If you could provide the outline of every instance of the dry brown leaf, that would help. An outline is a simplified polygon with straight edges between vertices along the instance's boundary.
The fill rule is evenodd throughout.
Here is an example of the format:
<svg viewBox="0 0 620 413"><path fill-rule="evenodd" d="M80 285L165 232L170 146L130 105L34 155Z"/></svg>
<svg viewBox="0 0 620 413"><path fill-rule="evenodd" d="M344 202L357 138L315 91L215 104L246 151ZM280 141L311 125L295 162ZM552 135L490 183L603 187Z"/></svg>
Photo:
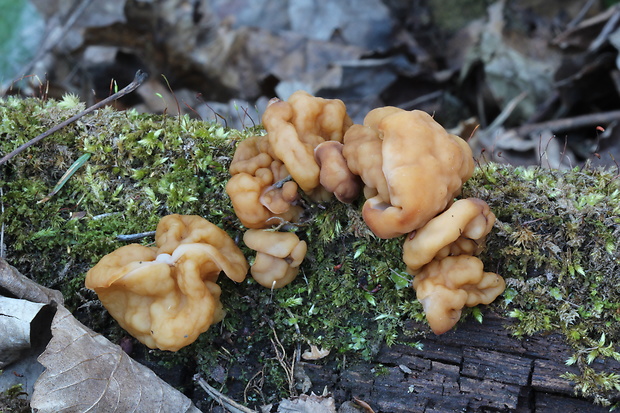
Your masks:
<svg viewBox="0 0 620 413"><path fill-rule="evenodd" d="M277 410L278 413L336 413L335 403L333 397L318 396L314 394L309 395L302 395L294 399L285 399L281 401Z"/></svg>
<svg viewBox="0 0 620 413"><path fill-rule="evenodd" d="M31 325L44 308L49 307L49 305L40 303L34 303L26 300L9 298L0 295L0 325L3 332L0 336L0 369L19 359L24 351L31 347ZM53 310L51 311L44 311L42 315L48 314L49 318L43 317L49 323Z"/></svg>
<svg viewBox="0 0 620 413"><path fill-rule="evenodd" d="M43 287L24 276L0 258L0 288L21 299L51 305L44 308L57 306L56 313L51 323L52 338L38 360L46 369L35 382L30 406L38 412L81 412L85 411L122 412L199 412L189 399L155 375L152 371L131 359L118 345L114 345L105 338L89 329L76 320L68 310L62 306L63 298L60 292ZM50 318L35 325L31 324L32 332L38 341L45 340L49 333ZM23 366L26 371L35 370L31 367ZM27 381L27 377L22 377L21 381ZM12 365L13 370L17 369L16 365Z"/></svg>
<svg viewBox="0 0 620 413"><path fill-rule="evenodd" d="M530 118L535 112L540 103L544 101L552 92L552 75L560 63L559 54L545 46L542 52L534 53L538 40L536 36L529 38L521 36L516 44L505 35L507 22L505 8L505 1L497 1L488 7L488 20L480 34L478 45L468 50L460 80L464 80L470 69L477 62L482 62L484 66L485 83L498 106L503 107L521 93L527 92L521 102L511 113L515 120L522 120ZM519 42L528 45L520 48Z"/></svg>
<svg viewBox="0 0 620 413"><path fill-rule="evenodd" d="M52 323L52 331L53 337L44 352L38 360L46 369L35 384L31 407L39 412L79 412L92 411L120 412L199 412L189 399L155 375L152 371L131 359L118 345L114 345L105 338L89 329L76 320L66 308L60 306Z"/></svg>
<svg viewBox="0 0 620 413"><path fill-rule="evenodd" d="M16 298L26 299L26 300L39 303L51 304L56 303L62 305L64 301L61 293L55 290L49 289L38 284L19 273L19 271L10 265L4 260L0 258L0 287L5 290L9 291Z"/></svg>
<svg viewBox="0 0 620 413"><path fill-rule="evenodd" d="M327 349L322 349L324 348L319 349L316 345L310 345L310 350L306 351L302 353L301 357L306 360L316 360L321 359L329 355L331 350Z"/></svg>

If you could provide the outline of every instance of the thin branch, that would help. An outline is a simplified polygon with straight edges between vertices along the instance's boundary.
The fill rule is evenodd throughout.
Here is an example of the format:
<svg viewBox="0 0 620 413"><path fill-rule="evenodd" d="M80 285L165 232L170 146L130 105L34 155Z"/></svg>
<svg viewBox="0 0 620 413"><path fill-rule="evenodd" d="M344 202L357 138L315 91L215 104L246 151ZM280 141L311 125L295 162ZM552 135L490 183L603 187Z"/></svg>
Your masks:
<svg viewBox="0 0 620 413"><path fill-rule="evenodd" d="M515 129L516 134L522 136L527 135L545 130L549 130L556 133L570 130L582 127L606 124L611 122L620 120L620 110L606 112L589 114L577 116L569 118L551 120L549 121L524 125Z"/></svg>
<svg viewBox="0 0 620 413"><path fill-rule="evenodd" d="M120 241L135 241L146 237L153 236L155 235L156 231L147 231L149 232L145 232L133 234L124 234L118 235L117 234L116 239Z"/></svg>
<svg viewBox="0 0 620 413"><path fill-rule="evenodd" d="M567 24L566 29L572 29L577 27L579 23L581 23L594 4L598 1L596 0L588 0L575 17Z"/></svg>
<svg viewBox="0 0 620 413"><path fill-rule="evenodd" d="M202 389L211 397L221 405L227 409L231 412L236 413L259 413L256 411L248 408L238 403L224 395L211 386L202 378L198 378L197 382Z"/></svg>
<svg viewBox="0 0 620 413"><path fill-rule="evenodd" d="M503 108L501 112L492 122L487 128L488 131L493 131L497 129L504 124L504 123L525 97L527 97L527 92L523 92L509 101L505 108Z"/></svg>
<svg viewBox="0 0 620 413"><path fill-rule="evenodd" d="M138 70L133 81L120 91L97 103L61 123L32 139L0 159L0 165L5 163L29 147L33 145L79 119L80 118L107 104L120 98L134 91L145 81L148 76L148 74L140 70Z"/></svg>

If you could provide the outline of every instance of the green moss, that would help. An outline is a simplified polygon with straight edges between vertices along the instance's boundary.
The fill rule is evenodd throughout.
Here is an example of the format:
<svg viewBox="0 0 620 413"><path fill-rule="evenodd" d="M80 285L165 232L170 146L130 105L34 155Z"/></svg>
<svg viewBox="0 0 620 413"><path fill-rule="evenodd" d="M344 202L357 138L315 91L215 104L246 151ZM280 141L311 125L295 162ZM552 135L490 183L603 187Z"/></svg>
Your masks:
<svg viewBox="0 0 620 413"><path fill-rule="evenodd" d="M97 301L94 293L83 288L84 273L104 255L125 244L115 236L153 231L161 216L171 213L199 214L225 229L234 238L239 239L244 230L236 219L224 189L235 144L252 132L229 130L220 125L176 117L145 115L106 108L87 116L24 152L0 168L4 233L8 261L45 286L61 289L68 303L82 321L116 341L125 333L102 311L83 311ZM284 363L291 363L293 351L310 343L333 350L329 360L371 358L382 342L396 343L403 334L419 338L428 331L403 331L407 319L423 320L422 307L417 301L402 259L402 239L380 240L370 233L360 215L361 204L345 205L335 202L312 206L304 223L293 229L310 245L298 279L286 288L270 292L249 279L239 285L221 277L222 301L229 315L191 345L177 353L152 352L165 366L193 362L206 377L218 368L225 371L224 389L249 388L248 400L273 401L288 391L288 374L272 344L276 334L287 352ZM508 289L493 306L519 321L510 331L518 337L541 331L560 331L575 350L573 363L580 367L582 375L571 377L578 390L604 404L617 387L617 379L605 371L592 370L592 360L618 356L615 350L620 337L619 257L620 211L618 171L586 168L563 172L489 164L478 168L464 189L464 195L486 199L499 220L489 239L483 259L488 270L495 270L507 279ZM0 101L0 153L6 153L80 110L82 105L68 97L62 102L7 98ZM86 152L92 156L51 199L40 204L71 164ZM485 322L479 309L464 311L465 316ZM140 241L147 244L154 240L148 237Z"/></svg>
<svg viewBox="0 0 620 413"><path fill-rule="evenodd" d="M612 357L620 362L620 354L615 351L620 338L620 260L618 240L620 235L620 184L617 170L594 169L588 166L563 172L534 167L516 168L491 164L480 167L473 178L466 186L463 196L474 196L487 200L498 219L496 229L489 237L484 261L487 268L496 269L506 278L508 288L503 299L506 314L518 320L511 332L517 336L525 336L540 331L560 331L576 352L566 364L578 364L583 375L567 375L576 385L576 390L602 404L608 404L611 395L620 390L617 377L601 371L595 373L591 366L594 360Z"/></svg>
<svg viewBox="0 0 620 413"><path fill-rule="evenodd" d="M31 411L28 400L24 396L28 395L23 390L23 384L17 384L0 393L0 412L7 413L26 413ZM2 370L0 370L0 374L2 374Z"/></svg>

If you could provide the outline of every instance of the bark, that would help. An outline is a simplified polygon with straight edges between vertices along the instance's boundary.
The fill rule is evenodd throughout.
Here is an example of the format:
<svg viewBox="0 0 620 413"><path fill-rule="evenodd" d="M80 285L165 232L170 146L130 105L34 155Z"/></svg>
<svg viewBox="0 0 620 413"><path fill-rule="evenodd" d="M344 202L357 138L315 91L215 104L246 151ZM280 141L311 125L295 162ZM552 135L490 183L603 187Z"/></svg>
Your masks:
<svg viewBox="0 0 620 413"><path fill-rule="evenodd" d="M608 412L608 408L596 405L575 395L573 383L560 377L565 372L579 372L576 366L566 366L565 362L573 353L560 334L536 335L521 339L511 336L505 327L512 322L494 313L486 313L482 325L470 318L452 331L440 336L430 335L421 341L424 347L421 351L409 345L418 341L402 336L400 343L389 347L383 344L373 362L346 367L334 375L331 366L305 365L304 369L312 381L314 392L322 392L323 388L332 389L337 401L349 400L355 397L369 403L375 412L389 412L393 413L418 412L432 413L461 411L474 412L491 411L530 412ZM598 367L620 374L620 363L609 358Z"/></svg>

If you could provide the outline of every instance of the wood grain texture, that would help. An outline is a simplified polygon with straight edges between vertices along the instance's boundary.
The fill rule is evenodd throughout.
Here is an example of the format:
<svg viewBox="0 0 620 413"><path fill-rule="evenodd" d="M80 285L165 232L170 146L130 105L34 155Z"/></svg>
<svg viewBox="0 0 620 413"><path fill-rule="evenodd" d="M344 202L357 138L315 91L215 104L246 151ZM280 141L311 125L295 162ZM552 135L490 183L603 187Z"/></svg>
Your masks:
<svg viewBox="0 0 620 413"><path fill-rule="evenodd" d="M313 391L320 393L324 388L333 389L336 400L346 400L356 397L370 404L376 412L388 412L395 413L416 412L432 413L461 411L474 412L500 411L525 413L558 412L607 412L608 408L597 406L575 395L572 383L559 376L566 372L578 373L577 366L566 366L565 362L573 352L559 334L538 335L521 339L511 336L506 327L511 321L493 313L486 313L482 325L471 318L459 324L457 328L441 336L431 334L421 340L423 351L406 344L418 341L402 336L399 343L392 346L382 345L372 363L358 364L333 373L334 366L304 365L305 370L313 383ZM620 373L620 363L610 360L604 369ZM421 326L411 322L410 327Z"/></svg>

